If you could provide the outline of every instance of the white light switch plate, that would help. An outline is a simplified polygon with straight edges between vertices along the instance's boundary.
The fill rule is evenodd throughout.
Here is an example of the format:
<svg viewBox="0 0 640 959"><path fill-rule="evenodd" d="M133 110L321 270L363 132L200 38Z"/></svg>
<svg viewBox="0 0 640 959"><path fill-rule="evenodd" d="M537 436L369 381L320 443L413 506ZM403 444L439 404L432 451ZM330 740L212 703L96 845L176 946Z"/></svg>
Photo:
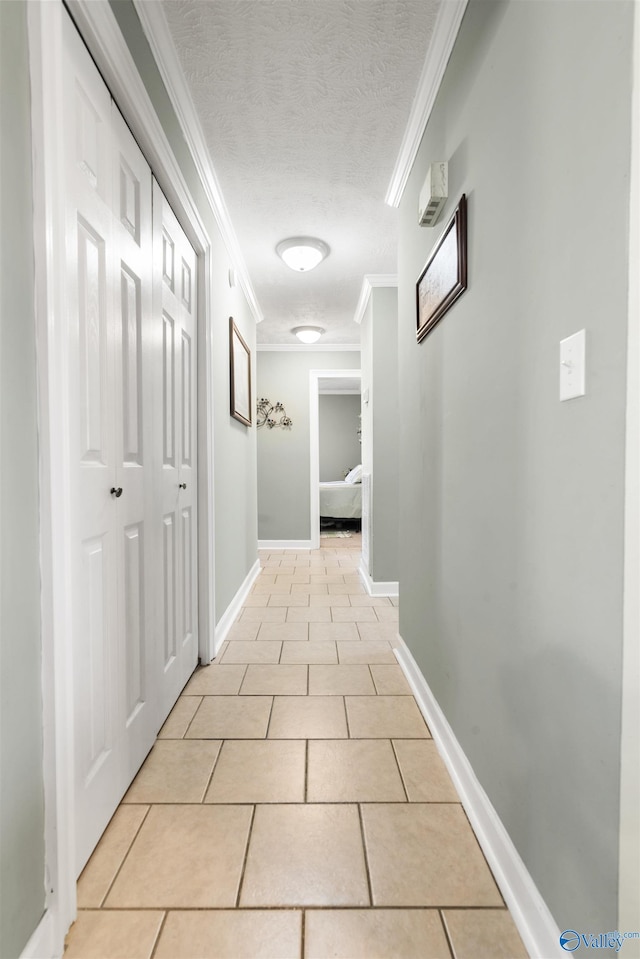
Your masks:
<svg viewBox="0 0 640 959"><path fill-rule="evenodd" d="M560 341L560 401L568 400L585 394L585 357L586 331L582 330Z"/></svg>

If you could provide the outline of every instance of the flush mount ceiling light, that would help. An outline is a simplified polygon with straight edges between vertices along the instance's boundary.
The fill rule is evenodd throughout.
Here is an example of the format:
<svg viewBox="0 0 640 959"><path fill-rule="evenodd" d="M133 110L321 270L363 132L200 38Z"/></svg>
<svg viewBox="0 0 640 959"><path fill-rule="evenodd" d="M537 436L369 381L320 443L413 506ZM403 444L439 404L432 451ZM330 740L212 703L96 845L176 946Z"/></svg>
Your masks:
<svg viewBox="0 0 640 959"><path fill-rule="evenodd" d="M283 240L276 245L276 252L291 269L297 272L305 272L313 269L328 256L330 250L327 244L317 238L297 236Z"/></svg>
<svg viewBox="0 0 640 959"><path fill-rule="evenodd" d="M292 329L292 331L304 344L311 344L317 342L324 333L326 331L322 328L313 326L300 326Z"/></svg>

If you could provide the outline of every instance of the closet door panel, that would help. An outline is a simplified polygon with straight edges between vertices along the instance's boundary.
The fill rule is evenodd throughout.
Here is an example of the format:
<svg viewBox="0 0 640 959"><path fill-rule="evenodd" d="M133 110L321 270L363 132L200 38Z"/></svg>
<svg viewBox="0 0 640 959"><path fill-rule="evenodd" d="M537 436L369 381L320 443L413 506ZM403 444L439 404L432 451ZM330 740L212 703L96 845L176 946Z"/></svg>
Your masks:
<svg viewBox="0 0 640 959"><path fill-rule="evenodd" d="M163 518L163 549L162 553L163 565L163 588L164 600L163 604L164 622L164 656L163 669L166 674L173 665L177 656L177 625L176 612L177 608L176 569L176 530L175 513L167 513Z"/></svg>
<svg viewBox="0 0 640 959"><path fill-rule="evenodd" d="M182 324L181 329L181 415L180 476L182 484L180 500L181 513L182 579L183 597L182 641L185 648L185 663L197 660L197 529L196 525L197 505L197 480L196 457L197 429L197 374L196 357L197 334L195 292L194 284L196 265L195 253L185 240L181 253L181 288L180 292Z"/></svg>
<svg viewBox="0 0 640 959"><path fill-rule="evenodd" d="M153 263L152 210L152 186L150 169L117 108L112 101L112 207L116 282L115 309L115 357L113 407L116 455L116 486L123 491L117 499L116 515L118 550L117 563L118 589L118 631L122 638L122 670L121 679L125 702L122 716L123 754L123 788L127 787L153 744L158 718L154 674L154 624L153 583L159 572L157 544L153 543L154 515L158 505L153 495L153 354L152 291Z"/></svg>
<svg viewBox="0 0 640 959"><path fill-rule="evenodd" d="M113 395L115 334L113 236L110 169L111 141L111 98L71 22L66 21L65 126L67 191L66 234L68 313L69 446L71 463L74 551L72 592L73 614L72 648L74 679L76 867L79 873L120 799L122 782L120 728L123 706L120 653L117 642L118 622L116 499L110 492L116 481L115 433L111 401Z"/></svg>
<svg viewBox="0 0 640 959"><path fill-rule="evenodd" d="M129 727L147 705L150 693L147 671L148 657L145 640L145 615L146 611L145 592L146 579L144 530L142 522L124 528L124 620L126 640L125 663L126 723Z"/></svg>
<svg viewBox="0 0 640 959"><path fill-rule="evenodd" d="M108 759L113 743L113 707L112 684L104 679L113 675L109 631L108 601L109 593L109 568L112 562L112 545L106 535L84 540L82 544L82 583L86 597L84 622L86 642L79 647L76 662L76 675L84 679L77 684L76 706L83 723L83 735L79 738L76 760L79 775L86 789L104 762Z"/></svg>
<svg viewBox="0 0 640 959"><path fill-rule="evenodd" d="M163 458L162 464L165 469L175 469L175 414L176 410L175 395L175 322L166 310L163 310L162 317L163 341L163 373L162 390L163 434L162 438Z"/></svg>
<svg viewBox="0 0 640 959"><path fill-rule="evenodd" d="M164 456L159 471L159 484L162 491L164 587L164 595L158 605L164 616L164 655L162 715L166 716L197 663L196 512L197 495L196 482L196 366L197 358L195 290L196 256L161 190L154 180L154 230L156 257L159 264L155 284L156 297L154 310L163 345L162 370L158 385L158 407L162 412L160 441Z"/></svg>

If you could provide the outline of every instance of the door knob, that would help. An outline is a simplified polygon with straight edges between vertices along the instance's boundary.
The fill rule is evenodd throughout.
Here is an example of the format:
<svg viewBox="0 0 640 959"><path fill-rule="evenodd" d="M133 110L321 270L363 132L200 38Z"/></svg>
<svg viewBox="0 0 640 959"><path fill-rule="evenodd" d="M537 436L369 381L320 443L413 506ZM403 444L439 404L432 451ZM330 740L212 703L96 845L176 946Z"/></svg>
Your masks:
<svg viewBox="0 0 640 959"><path fill-rule="evenodd" d="M177 485L179 485L179 488L184 489L186 490L187 486L187 484L185 483L181 483Z"/></svg>
<svg viewBox="0 0 640 959"><path fill-rule="evenodd" d="M117 498L121 496L123 491L122 487L112 487L109 492Z"/></svg>

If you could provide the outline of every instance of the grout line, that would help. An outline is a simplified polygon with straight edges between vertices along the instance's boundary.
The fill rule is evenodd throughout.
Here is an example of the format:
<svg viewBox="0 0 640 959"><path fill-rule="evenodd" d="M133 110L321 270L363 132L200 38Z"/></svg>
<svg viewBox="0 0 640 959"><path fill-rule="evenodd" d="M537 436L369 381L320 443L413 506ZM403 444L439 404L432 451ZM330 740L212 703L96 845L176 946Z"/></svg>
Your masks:
<svg viewBox="0 0 640 959"><path fill-rule="evenodd" d="M305 949L306 927L306 910L304 909L302 910L301 931L301 950L300 955L301 959L305 959Z"/></svg>
<svg viewBox="0 0 640 959"><path fill-rule="evenodd" d="M499 884L496 878L493 870L487 859L478 839L477 835L461 800L460 800L459 804L463 814L468 824L479 851L495 885L504 907L508 908L507 906Z"/></svg>
<svg viewBox="0 0 640 959"><path fill-rule="evenodd" d="M443 929L445 937L452 959L455 959L455 953L454 948L445 919L443 913L442 909L438 909L438 913Z"/></svg>
<svg viewBox="0 0 640 959"><path fill-rule="evenodd" d="M380 695L379 691L376 684L374 674L372 673L371 666L372 664L368 663L367 666L373 685L375 692L376 695Z"/></svg>
<svg viewBox="0 0 640 959"><path fill-rule="evenodd" d="M353 800L322 799L324 800L313 800L314 804L323 805L352 805L357 801L364 805L374 804L381 805L380 800ZM460 801L420 800L414 803L409 802L411 806L461 806ZM335 739L313 739L308 742L334 742L345 743L350 741L357 742L372 742L377 743L385 741L381 739L368 739L354 738L350 740L345 738ZM207 808L212 807L251 805L248 801L227 800L206 803ZM155 807L172 806L187 806L204 805L196 802L178 803L172 800L165 800L152 803ZM264 800L256 805L269 805L290 806L301 805L298 801ZM407 806L406 800L402 799L384 800L382 804L386 805ZM273 739L268 742L285 743L290 743L303 741L299 739ZM263 742L265 740L243 739L241 740L224 740L233 743ZM145 804L139 803L129 803L126 807L135 807ZM493 905L487 908L508 908L505 906ZM80 907L87 909L102 908L98 906Z"/></svg>
<svg viewBox="0 0 640 959"><path fill-rule="evenodd" d="M347 734L347 739L350 740L352 739L349 723L348 713L346 706L346 696L342 696L346 722Z"/></svg>
<svg viewBox="0 0 640 959"><path fill-rule="evenodd" d="M330 911L351 912L366 909L373 910L423 912L434 912L442 910L473 912L499 912L511 915L506 907L481 905L461 905L454 902L439 905L419 905L411 904L405 905L383 904L372 906L335 904L307 906L299 902L295 903L273 905L265 904L235 907L228 905L214 906L210 905L202 906L174 907L145 906L105 907L105 913L130 913L154 911L181 912L195 913L202 912L227 912L235 909L244 914L258 911L277 912L300 911L304 909L315 912ZM94 912L98 911L95 907L79 908L78 913Z"/></svg>
<svg viewBox="0 0 640 959"><path fill-rule="evenodd" d="M178 738L185 740L186 737L205 698L204 695L200 697L200 702L196 708L182 736Z"/></svg>
<svg viewBox="0 0 640 959"><path fill-rule="evenodd" d="M402 769L397 753L394 740L390 739L391 746L399 773L404 793L405 793L406 801L410 803L408 792L405 781Z"/></svg>
<svg viewBox="0 0 640 959"><path fill-rule="evenodd" d="M266 740L268 739L269 730L272 717L275 699L275 695L271 697L271 707L269 712L269 716L265 733L263 739Z"/></svg>
<svg viewBox="0 0 640 959"><path fill-rule="evenodd" d="M309 754L309 742L308 738L305 742L305 772L304 795L304 803L306 804L308 801L308 776Z"/></svg>
<svg viewBox="0 0 640 959"><path fill-rule="evenodd" d="M151 953L149 959L154 959L162 932L168 918L169 910L165 910L156 937L154 941Z"/></svg>
<svg viewBox="0 0 640 959"><path fill-rule="evenodd" d="M236 899L234 908L239 908L240 899L244 881L250 843L256 812L256 805L254 804L252 808L252 812L247 837L247 841L243 861Z"/></svg>
<svg viewBox="0 0 640 959"><path fill-rule="evenodd" d="M357 803L359 822L360 826L364 860L368 891L369 899L369 908L374 908L371 878L370 874L367 851L362 813L362 803Z"/></svg>
<svg viewBox="0 0 640 959"><path fill-rule="evenodd" d="M143 817L121 861L115 874L110 882L106 892L101 901L99 908L102 908L111 891L136 840L145 822L148 817L153 804L149 804L147 811ZM121 808L120 805L116 808Z"/></svg>
<svg viewBox="0 0 640 959"><path fill-rule="evenodd" d="M225 744L225 740L222 740L212 768L211 773L209 777L202 796L201 804L204 804L207 793L209 789L216 769L218 764Z"/></svg>

